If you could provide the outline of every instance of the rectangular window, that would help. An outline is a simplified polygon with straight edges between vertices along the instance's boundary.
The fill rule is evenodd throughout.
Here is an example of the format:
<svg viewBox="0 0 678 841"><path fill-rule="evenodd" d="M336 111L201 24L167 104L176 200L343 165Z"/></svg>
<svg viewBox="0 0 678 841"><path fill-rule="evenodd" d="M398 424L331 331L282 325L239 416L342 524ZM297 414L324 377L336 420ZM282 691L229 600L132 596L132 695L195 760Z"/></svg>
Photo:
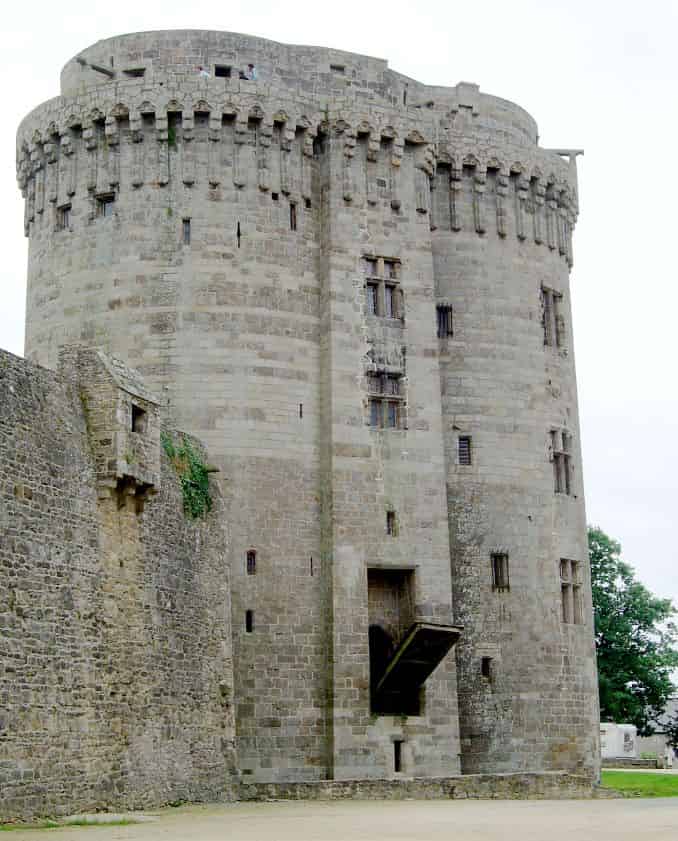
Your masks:
<svg viewBox="0 0 678 841"><path fill-rule="evenodd" d="M186 245L190 245L191 241L191 221L188 217L182 220L182 233L183 243Z"/></svg>
<svg viewBox="0 0 678 841"><path fill-rule="evenodd" d="M392 536L396 536L397 530L396 520L396 516L395 511L387 511L386 516L386 531L387 535Z"/></svg>
<svg viewBox="0 0 678 841"><path fill-rule="evenodd" d="M492 590L499 592L510 591L509 574L509 557L507 553L491 553L492 582Z"/></svg>
<svg viewBox="0 0 678 841"><path fill-rule="evenodd" d="M369 403L370 417L370 426L376 427L401 428L401 378L399 374L390 374L377 372L367 374L367 387L369 395L380 395L370 397Z"/></svg>
<svg viewBox="0 0 678 841"><path fill-rule="evenodd" d="M247 633L252 633L254 628L254 614L253 610L247 610L245 618L245 629Z"/></svg>
<svg viewBox="0 0 678 841"><path fill-rule="evenodd" d="M581 567L580 562L562 558L559 563L559 572L561 588L561 619L564 624L583 624L583 613L581 575Z"/></svg>
<svg viewBox="0 0 678 841"><path fill-rule="evenodd" d="M135 404L132 404L131 411L131 430L136 433L145 433L147 429L147 412Z"/></svg>
<svg viewBox="0 0 678 841"><path fill-rule="evenodd" d="M492 677L492 657L481 657L481 673L482 677L486 679L491 681Z"/></svg>
<svg viewBox="0 0 678 841"><path fill-rule="evenodd" d="M123 70L123 73L129 78L143 78L145 74L145 68L139 67L129 68Z"/></svg>
<svg viewBox="0 0 678 841"><path fill-rule="evenodd" d="M554 492L558 494L572 495L571 462L571 447L572 437L568 432L557 430L550 431L551 445L551 455L553 467L554 481Z"/></svg>
<svg viewBox="0 0 678 841"><path fill-rule="evenodd" d="M565 327L562 312L562 294L546 287L541 288L543 316L544 345L552 347L563 347L565 343Z"/></svg>
<svg viewBox="0 0 678 841"><path fill-rule="evenodd" d="M371 257L361 257L361 266L363 273L370 280L366 280L367 298L367 310L369 314L391 319L403 319L403 295L399 284L400 264L397 260Z"/></svg>
<svg viewBox="0 0 678 841"><path fill-rule="evenodd" d="M247 575L256 575L256 550L248 550L246 554L246 569Z"/></svg>
<svg viewBox="0 0 678 841"><path fill-rule="evenodd" d="M223 65L215 65L214 76L220 78L231 78L231 66Z"/></svg>
<svg viewBox="0 0 678 841"><path fill-rule="evenodd" d="M438 338L444 338L453 335L452 307L448 305L440 305L436 307L437 315L437 334Z"/></svg>
<svg viewBox="0 0 678 841"><path fill-rule="evenodd" d="M367 310L370 315L377 315L378 309L378 288L377 284L369 283L366 285L367 305Z"/></svg>
<svg viewBox="0 0 678 841"><path fill-rule="evenodd" d="M399 774L402 770L402 750L403 740L394 740L393 744L394 748L394 772Z"/></svg>
<svg viewBox="0 0 678 841"><path fill-rule="evenodd" d="M100 195L96 197L96 211L98 217L109 217L113 215L115 197L112 193L110 194Z"/></svg>
<svg viewBox="0 0 678 841"><path fill-rule="evenodd" d="M290 228L293 232L297 230L297 208L295 203L290 203Z"/></svg>
<svg viewBox="0 0 678 841"><path fill-rule="evenodd" d="M471 436L460 436L458 440L458 461L459 465L472 465Z"/></svg>
<svg viewBox="0 0 678 841"><path fill-rule="evenodd" d="M57 230L67 230L70 228L71 218L71 204L67 204L57 208Z"/></svg>

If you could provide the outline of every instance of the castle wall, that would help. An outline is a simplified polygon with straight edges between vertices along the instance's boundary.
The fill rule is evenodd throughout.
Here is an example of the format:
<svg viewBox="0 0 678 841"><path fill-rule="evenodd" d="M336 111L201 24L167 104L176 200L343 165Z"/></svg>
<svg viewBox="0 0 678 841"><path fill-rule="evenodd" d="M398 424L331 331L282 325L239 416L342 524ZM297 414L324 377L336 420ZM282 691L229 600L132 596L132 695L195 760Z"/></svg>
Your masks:
<svg viewBox="0 0 678 841"><path fill-rule="evenodd" d="M558 559L586 560L573 356L545 351L542 338L540 288L563 293L559 312L569 326L567 280L578 197L572 164L538 146L536 123L524 110L468 84L432 88L393 72L382 60L325 49L289 46L230 33L183 31L123 36L94 44L65 66L61 94L26 117L18 132L18 176L25 195L29 253L27 355L53 367L60 345L72 341L104 346L135 365L158 392L174 423L201 437L220 468L233 578L233 634L239 758L245 780L260 783L518 768L593 767L597 728L588 578L579 585L587 624L569 628L558 621ZM460 642L425 684L419 716L376 716L370 702L369 569L384 569L410 574L416 618L465 626ZM551 431L570 433L573 493L565 500L553 496ZM488 592L488 552L508 551L512 577L510 594ZM377 400L397 405L395 422L374 426L375 378L399 393ZM436 334L436 305L452 307L455 334L441 341ZM470 469L455 464L460 429L472 437L474 461ZM491 684L478 676L481 656L495 661ZM257 65L257 81L237 78L248 61ZM394 742L402 743L402 771L395 771ZM378 285L377 312L368 303L368 286ZM247 552L256 553L256 569L248 574Z"/></svg>
<svg viewBox="0 0 678 841"><path fill-rule="evenodd" d="M163 457L160 492L147 501L142 515L101 490L96 477L95 442L90 433L95 409L83 399L87 386L71 374L56 374L4 352L0 353L0 625L4 647L0 659L0 821L94 810L137 808L180 800L216 800L232 796L235 767L229 580L219 499L206 522L186 520L179 482L173 466Z"/></svg>

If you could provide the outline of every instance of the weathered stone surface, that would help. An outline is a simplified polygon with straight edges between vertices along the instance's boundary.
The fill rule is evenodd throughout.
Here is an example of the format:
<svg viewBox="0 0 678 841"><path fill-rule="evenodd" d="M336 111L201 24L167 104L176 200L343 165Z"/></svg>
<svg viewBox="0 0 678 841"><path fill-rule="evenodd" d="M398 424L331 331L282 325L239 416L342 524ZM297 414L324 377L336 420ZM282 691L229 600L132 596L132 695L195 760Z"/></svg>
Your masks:
<svg viewBox="0 0 678 841"><path fill-rule="evenodd" d="M99 352L82 350L69 354L73 366L58 374L0 351L0 820L110 808L136 808L174 801L232 798L235 764L229 580L223 510L217 493L215 509L206 521L188 522L183 511L183 500L175 470L163 456L160 486L139 514L135 494L100 495L96 454L101 438L119 436L130 418L108 413L102 399L96 408L85 396L94 383L78 375L97 373L96 392L111 399L110 409L125 399L112 375L106 378ZM97 411L109 419L106 431L97 423Z"/></svg>

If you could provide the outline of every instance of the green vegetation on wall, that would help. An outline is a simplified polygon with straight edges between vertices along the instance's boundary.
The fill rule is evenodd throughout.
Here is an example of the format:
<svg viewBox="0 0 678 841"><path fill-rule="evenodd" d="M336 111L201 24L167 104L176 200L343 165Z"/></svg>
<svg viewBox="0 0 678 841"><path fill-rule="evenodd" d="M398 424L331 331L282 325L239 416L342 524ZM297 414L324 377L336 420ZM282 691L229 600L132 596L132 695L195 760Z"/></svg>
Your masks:
<svg viewBox="0 0 678 841"><path fill-rule="evenodd" d="M209 489L209 471L199 454L186 438L181 438L180 444L175 444L167 433L162 432L161 437L163 448L174 467L180 480L184 502L184 510L187 515L194 519L205 516L212 509L212 500Z"/></svg>

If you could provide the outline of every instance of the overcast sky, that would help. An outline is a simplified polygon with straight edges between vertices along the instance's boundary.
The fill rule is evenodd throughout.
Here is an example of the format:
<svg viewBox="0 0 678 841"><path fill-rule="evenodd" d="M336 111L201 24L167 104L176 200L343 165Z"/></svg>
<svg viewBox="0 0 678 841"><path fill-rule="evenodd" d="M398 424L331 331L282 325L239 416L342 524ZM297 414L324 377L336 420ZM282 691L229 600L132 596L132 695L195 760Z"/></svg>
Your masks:
<svg viewBox="0 0 678 841"><path fill-rule="evenodd" d="M678 536L673 531L678 514L678 458L676 366L678 335L678 279L675 265L678 231L678 2L667 0L512 0L459 3L452 0L376 0L223 2L136 0L9 3L3 10L3 28L0 32L4 129L0 137L0 176L4 280L0 308L0 347L22 355L25 299L26 243L23 234L23 202L16 186L14 137L17 124L30 109L59 93L59 69L78 51L100 39L131 31L179 28L223 29L294 43L327 46L386 58L392 68L429 84L453 85L462 80L476 82L485 92L518 102L538 120L542 146L585 148L585 157L579 159L580 219L575 233L572 290L588 519L622 542L625 556L648 587L678 603Z"/></svg>

